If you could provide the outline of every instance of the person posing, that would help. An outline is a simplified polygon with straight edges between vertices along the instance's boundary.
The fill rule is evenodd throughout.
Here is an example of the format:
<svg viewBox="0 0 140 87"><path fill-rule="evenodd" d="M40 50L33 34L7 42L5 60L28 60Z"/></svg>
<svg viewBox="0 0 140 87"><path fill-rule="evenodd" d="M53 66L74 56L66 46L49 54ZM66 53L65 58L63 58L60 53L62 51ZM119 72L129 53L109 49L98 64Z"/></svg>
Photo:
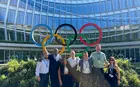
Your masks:
<svg viewBox="0 0 140 87"><path fill-rule="evenodd" d="M114 57L110 57L109 62L110 63L107 67L108 69L107 78L110 85L110 87L119 87L120 81L120 71L116 61Z"/></svg>
<svg viewBox="0 0 140 87"><path fill-rule="evenodd" d="M80 82L80 87L93 87L92 73L92 67L93 63L92 59L88 57L88 52L84 52L83 55L83 59L80 60L79 63L81 73Z"/></svg>
<svg viewBox="0 0 140 87"><path fill-rule="evenodd" d="M48 58L50 61L50 70L49 68L50 75L51 87L59 87L60 85L59 86L58 74L58 70L60 63L61 55L57 53L60 51L56 48L55 50L54 48L54 53L49 55Z"/></svg>
<svg viewBox="0 0 140 87"><path fill-rule="evenodd" d="M71 72L72 76L71 75L72 79L71 77L71 83L69 84L72 84L72 87L75 85L75 87L79 87L79 82L77 81L78 75L77 77L77 72L76 71L79 64L79 60L81 60L79 58L75 57L75 51L71 51L70 56L71 54L71 57L67 59L68 63L69 64L71 69L70 68Z"/></svg>
<svg viewBox="0 0 140 87"><path fill-rule="evenodd" d="M103 67L104 69L104 64L108 65L108 61L106 59L106 55L102 52L101 51L101 46L102 45L98 44L96 46L96 52L92 52L90 56L91 59L92 57L93 63L93 79L96 86L97 87L103 87L104 83L105 78L104 80L104 74Z"/></svg>
<svg viewBox="0 0 140 87"><path fill-rule="evenodd" d="M71 84L72 82L71 78L72 80L72 76L70 74L68 67L65 65L67 65L67 61L65 57L63 60L62 58L62 62L60 64L58 72L58 75L60 87L73 87L73 84Z"/></svg>
<svg viewBox="0 0 140 87"><path fill-rule="evenodd" d="M41 57L41 60L37 62L36 68L36 72L35 72L37 79L39 82L39 86L42 87L48 87L49 80L49 76L48 72L49 74L49 69L50 61L48 60L48 56L45 51L43 51L43 55L44 54L42 59Z"/></svg>

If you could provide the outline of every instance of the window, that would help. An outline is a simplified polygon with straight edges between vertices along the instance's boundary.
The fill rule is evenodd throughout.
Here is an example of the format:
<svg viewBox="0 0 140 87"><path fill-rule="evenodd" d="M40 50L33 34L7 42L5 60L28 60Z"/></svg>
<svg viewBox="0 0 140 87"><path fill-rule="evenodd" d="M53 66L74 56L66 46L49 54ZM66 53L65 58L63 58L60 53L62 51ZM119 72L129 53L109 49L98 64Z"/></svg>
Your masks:
<svg viewBox="0 0 140 87"><path fill-rule="evenodd" d="M80 30L81 26L82 25L83 25L82 19L78 18L77 21L78 22L77 25L78 30Z"/></svg>
<svg viewBox="0 0 140 87"><path fill-rule="evenodd" d="M7 33L9 42L10 41L14 41L15 40L15 36L13 35L15 35L14 30L8 30Z"/></svg>
<svg viewBox="0 0 140 87"><path fill-rule="evenodd" d="M47 13L48 9L48 6L42 5L42 12L43 12Z"/></svg>
<svg viewBox="0 0 140 87"><path fill-rule="evenodd" d="M43 15L41 17L41 24L46 24L47 22L47 17Z"/></svg>
<svg viewBox="0 0 140 87"><path fill-rule="evenodd" d="M114 25L114 21L112 20L114 20L114 16L112 15L108 15L107 19L108 18L109 19L108 22L108 27L112 27Z"/></svg>
<svg viewBox="0 0 140 87"><path fill-rule="evenodd" d="M99 13L99 3L94 3L93 10L94 8L93 12L95 13Z"/></svg>
<svg viewBox="0 0 140 87"><path fill-rule="evenodd" d="M81 4L80 6L78 5L71 5L71 12L74 13L78 13L77 10L78 7L81 13ZM82 12L83 14L83 11Z"/></svg>
<svg viewBox="0 0 140 87"><path fill-rule="evenodd" d="M122 24L125 25L129 24L129 21L128 12L124 13L122 13Z"/></svg>
<svg viewBox="0 0 140 87"><path fill-rule="evenodd" d="M19 0L11 0L10 3L10 5L12 5L16 6L18 1Z"/></svg>
<svg viewBox="0 0 140 87"><path fill-rule="evenodd" d="M120 5L121 9L123 9L127 8L127 2L126 1L128 0L119 0Z"/></svg>
<svg viewBox="0 0 140 87"><path fill-rule="evenodd" d="M50 28L52 28L52 22L53 18L54 17L50 16L48 18L48 23Z"/></svg>
<svg viewBox="0 0 140 87"><path fill-rule="evenodd" d="M34 20L33 23L34 21L34 26L40 23L40 15L39 14L35 14L34 16Z"/></svg>
<svg viewBox="0 0 140 87"><path fill-rule="evenodd" d="M106 11L111 11L112 9L112 5L111 1L107 1L106 6Z"/></svg>
<svg viewBox="0 0 140 87"><path fill-rule="evenodd" d="M7 3L9 1L7 0L0 0L1 3Z"/></svg>
<svg viewBox="0 0 140 87"><path fill-rule="evenodd" d="M116 26L120 26L121 24L120 20L121 21L120 19L121 15L119 14L115 14L114 17L115 18L114 21L114 25Z"/></svg>
<svg viewBox="0 0 140 87"><path fill-rule="evenodd" d="M53 18L55 19L54 28L56 29L59 25L59 18L57 17Z"/></svg>
<svg viewBox="0 0 140 87"><path fill-rule="evenodd" d="M50 2L49 5L49 13L53 13L54 11L54 3Z"/></svg>
<svg viewBox="0 0 140 87"><path fill-rule="evenodd" d="M118 10L119 8L119 0L113 0L113 6L114 6L113 10Z"/></svg>
<svg viewBox="0 0 140 87"><path fill-rule="evenodd" d="M0 21L4 21L5 19L5 17L6 9L2 8L0 8Z"/></svg>
<svg viewBox="0 0 140 87"><path fill-rule="evenodd" d="M34 1L30 0L28 0L28 7L27 8L32 10L34 6Z"/></svg>
<svg viewBox="0 0 140 87"><path fill-rule="evenodd" d="M41 10L41 4L40 3L36 3L35 10L40 12Z"/></svg>
<svg viewBox="0 0 140 87"><path fill-rule="evenodd" d="M22 42L24 41L24 33L19 31L17 31L17 41Z"/></svg>
<svg viewBox="0 0 140 87"><path fill-rule="evenodd" d="M76 23L77 18L72 18L72 24L76 29L77 27L77 21Z"/></svg>
<svg viewBox="0 0 140 87"><path fill-rule="evenodd" d="M130 15L131 23L132 24L136 24L137 23L136 19L137 21L136 16L136 11L132 11L131 13L130 11L129 17Z"/></svg>
<svg viewBox="0 0 140 87"><path fill-rule="evenodd" d="M24 8L25 8L26 4L27 1L22 1L20 0L19 5L19 7Z"/></svg>
<svg viewBox="0 0 140 87"><path fill-rule="evenodd" d="M0 28L0 40L5 40L4 29L5 28Z"/></svg>
<svg viewBox="0 0 140 87"><path fill-rule="evenodd" d="M32 14L31 13L27 13L26 18L26 25L31 25L32 23Z"/></svg>
<svg viewBox="0 0 140 87"><path fill-rule="evenodd" d="M133 7L133 2L136 2L132 0L127 0L127 4L128 8L131 7Z"/></svg>
<svg viewBox="0 0 140 87"><path fill-rule="evenodd" d="M14 23L15 19L15 15L16 11L14 10L9 10L8 17L7 21L10 23Z"/></svg>
<svg viewBox="0 0 140 87"><path fill-rule="evenodd" d="M60 24L66 23L65 22L65 18L61 17L63 18L59 18L60 22Z"/></svg>
<svg viewBox="0 0 140 87"><path fill-rule="evenodd" d="M57 3L55 5L56 10L55 8L55 13L58 14L60 13L60 5L61 4Z"/></svg>
<svg viewBox="0 0 140 87"><path fill-rule="evenodd" d="M23 24L24 16L24 12L19 11L18 13L17 20L17 24Z"/></svg>
<svg viewBox="0 0 140 87"><path fill-rule="evenodd" d="M105 12L106 10L105 11L106 6L105 8L105 2L100 2L100 12Z"/></svg>

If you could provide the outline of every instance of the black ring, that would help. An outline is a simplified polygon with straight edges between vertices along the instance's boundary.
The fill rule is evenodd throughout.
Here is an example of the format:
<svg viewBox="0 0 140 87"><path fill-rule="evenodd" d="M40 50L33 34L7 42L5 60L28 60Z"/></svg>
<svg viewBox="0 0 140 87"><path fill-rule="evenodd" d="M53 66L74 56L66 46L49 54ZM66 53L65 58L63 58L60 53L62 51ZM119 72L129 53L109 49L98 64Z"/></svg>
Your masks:
<svg viewBox="0 0 140 87"><path fill-rule="evenodd" d="M75 33L74 40L69 43L69 45L71 45L76 41L77 37L77 31L76 30L72 25L68 24L62 24L58 26L55 32L56 35L57 33L57 32L60 28L64 26L68 26L72 28L73 29ZM57 38L56 36L55 38L56 42L60 44L60 45L67 46L67 44L62 44ZM65 41L66 41L66 40L65 39Z"/></svg>

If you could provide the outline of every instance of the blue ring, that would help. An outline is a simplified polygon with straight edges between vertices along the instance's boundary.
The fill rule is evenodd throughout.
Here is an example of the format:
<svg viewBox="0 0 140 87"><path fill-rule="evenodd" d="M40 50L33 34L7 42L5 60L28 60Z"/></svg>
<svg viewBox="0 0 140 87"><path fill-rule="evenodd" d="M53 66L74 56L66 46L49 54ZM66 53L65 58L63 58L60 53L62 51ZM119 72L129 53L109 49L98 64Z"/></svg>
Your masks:
<svg viewBox="0 0 140 87"><path fill-rule="evenodd" d="M50 37L44 46L45 46L51 43L53 39L53 32L51 28L45 24L39 24L35 26L34 26L31 31L30 36L31 39L34 44L36 44L36 45L41 47L43 45L38 43L37 43L34 38L33 36L34 30L38 27L42 26L48 29L49 29L50 33Z"/></svg>

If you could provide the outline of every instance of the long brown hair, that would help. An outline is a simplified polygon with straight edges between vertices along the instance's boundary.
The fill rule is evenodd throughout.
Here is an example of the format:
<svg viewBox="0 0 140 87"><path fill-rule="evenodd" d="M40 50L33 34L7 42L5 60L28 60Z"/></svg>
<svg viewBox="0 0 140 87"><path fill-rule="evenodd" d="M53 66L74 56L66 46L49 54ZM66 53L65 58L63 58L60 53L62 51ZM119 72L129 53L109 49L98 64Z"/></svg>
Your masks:
<svg viewBox="0 0 140 87"><path fill-rule="evenodd" d="M112 55L109 60L109 64L111 60L112 62L113 60L113 65L116 66L117 66L117 63L114 57Z"/></svg>

